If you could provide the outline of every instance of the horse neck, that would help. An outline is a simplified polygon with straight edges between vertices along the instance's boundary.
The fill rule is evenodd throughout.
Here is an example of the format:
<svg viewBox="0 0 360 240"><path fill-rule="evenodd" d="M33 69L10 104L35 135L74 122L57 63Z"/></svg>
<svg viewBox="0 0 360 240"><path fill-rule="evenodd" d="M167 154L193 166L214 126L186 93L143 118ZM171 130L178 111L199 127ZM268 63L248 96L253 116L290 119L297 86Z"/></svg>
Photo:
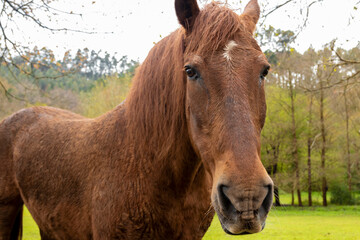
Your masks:
<svg viewBox="0 0 360 240"><path fill-rule="evenodd" d="M133 80L133 85L126 102L127 133L133 147L133 153L134 159L138 164L141 169L146 169L146 178L153 180L162 193L165 190L171 191L171 195L178 197L185 194L190 186L200 165L200 161L194 152L189 139L185 111L186 84L183 72L183 64L182 33L179 29L155 45L144 62L139 68Z"/></svg>

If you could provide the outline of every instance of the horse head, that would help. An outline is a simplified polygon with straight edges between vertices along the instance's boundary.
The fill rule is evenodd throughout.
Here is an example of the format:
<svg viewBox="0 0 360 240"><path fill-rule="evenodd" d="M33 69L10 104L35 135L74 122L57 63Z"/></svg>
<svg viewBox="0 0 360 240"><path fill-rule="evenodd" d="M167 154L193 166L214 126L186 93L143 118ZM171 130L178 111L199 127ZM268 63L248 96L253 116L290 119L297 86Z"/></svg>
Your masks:
<svg viewBox="0 0 360 240"><path fill-rule="evenodd" d="M273 199L273 183L262 164L260 158L260 134L265 121L266 107L264 88L264 81L270 66L260 48L252 36L259 17L260 9L256 0L251 0L240 16L227 8L214 3L207 5L204 9L200 10L195 0L175 0L175 7L178 20L183 27L184 77L186 84L186 118L190 139L194 149L212 180L211 201L225 232L232 234L256 233L264 228L267 215L271 207Z"/></svg>

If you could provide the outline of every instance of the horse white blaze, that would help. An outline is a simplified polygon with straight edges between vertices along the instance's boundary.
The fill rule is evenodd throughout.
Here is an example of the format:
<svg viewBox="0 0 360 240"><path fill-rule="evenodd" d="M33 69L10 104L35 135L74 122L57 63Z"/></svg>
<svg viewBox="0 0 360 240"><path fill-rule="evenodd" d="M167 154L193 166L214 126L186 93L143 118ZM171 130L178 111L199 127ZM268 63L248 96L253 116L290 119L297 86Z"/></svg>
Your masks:
<svg viewBox="0 0 360 240"><path fill-rule="evenodd" d="M231 50L238 45L237 44L235 41L231 40L227 43L227 44L224 49L224 53L223 54L224 58L228 61L231 61L232 59L231 54Z"/></svg>

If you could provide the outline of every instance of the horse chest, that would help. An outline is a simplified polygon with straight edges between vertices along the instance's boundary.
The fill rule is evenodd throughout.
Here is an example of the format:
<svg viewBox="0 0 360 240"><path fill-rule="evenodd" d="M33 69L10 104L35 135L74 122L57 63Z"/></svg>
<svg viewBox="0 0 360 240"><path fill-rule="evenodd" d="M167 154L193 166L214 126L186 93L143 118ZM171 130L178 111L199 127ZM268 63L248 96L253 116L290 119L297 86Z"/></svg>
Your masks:
<svg viewBox="0 0 360 240"><path fill-rule="evenodd" d="M210 225L214 215L214 212L208 203L205 208L204 204L199 205L185 206L182 204L178 206L170 209L164 206L157 206L160 208L166 209L166 212L162 212L158 209L149 211L145 209L133 210L129 212L122 213L121 216L117 222L114 234L116 239L175 239L190 240L201 239Z"/></svg>
<svg viewBox="0 0 360 240"><path fill-rule="evenodd" d="M93 206L93 222L95 239L103 239L107 237L114 239L201 239L210 225L214 212L211 206L209 194L207 190L198 190L192 189L189 194L181 199L171 198L154 200L154 197L149 192L135 193L126 188L117 194L106 195L115 190L106 189L109 185L103 183L98 192L99 194ZM114 196L119 196L117 201L108 201L115 198ZM119 198L125 194L126 198ZM123 183L123 187L128 184ZM112 204L106 204L112 202Z"/></svg>

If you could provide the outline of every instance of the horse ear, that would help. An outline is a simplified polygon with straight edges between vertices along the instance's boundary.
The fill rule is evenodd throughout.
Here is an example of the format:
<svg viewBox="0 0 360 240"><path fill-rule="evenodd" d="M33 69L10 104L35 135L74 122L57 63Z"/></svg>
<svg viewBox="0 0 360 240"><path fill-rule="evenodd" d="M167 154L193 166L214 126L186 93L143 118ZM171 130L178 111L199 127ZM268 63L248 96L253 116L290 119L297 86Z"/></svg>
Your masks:
<svg viewBox="0 0 360 240"><path fill-rule="evenodd" d="M200 11L196 0L175 0L175 8L177 16L179 22L185 29L188 34L192 31L192 28L196 18Z"/></svg>
<svg viewBox="0 0 360 240"><path fill-rule="evenodd" d="M258 3L257 0L251 0L246 6L243 13L242 13L240 17L242 20L243 24L244 24L246 29L252 34L254 33L256 25L259 19L260 13L260 8Z"/></svg>

